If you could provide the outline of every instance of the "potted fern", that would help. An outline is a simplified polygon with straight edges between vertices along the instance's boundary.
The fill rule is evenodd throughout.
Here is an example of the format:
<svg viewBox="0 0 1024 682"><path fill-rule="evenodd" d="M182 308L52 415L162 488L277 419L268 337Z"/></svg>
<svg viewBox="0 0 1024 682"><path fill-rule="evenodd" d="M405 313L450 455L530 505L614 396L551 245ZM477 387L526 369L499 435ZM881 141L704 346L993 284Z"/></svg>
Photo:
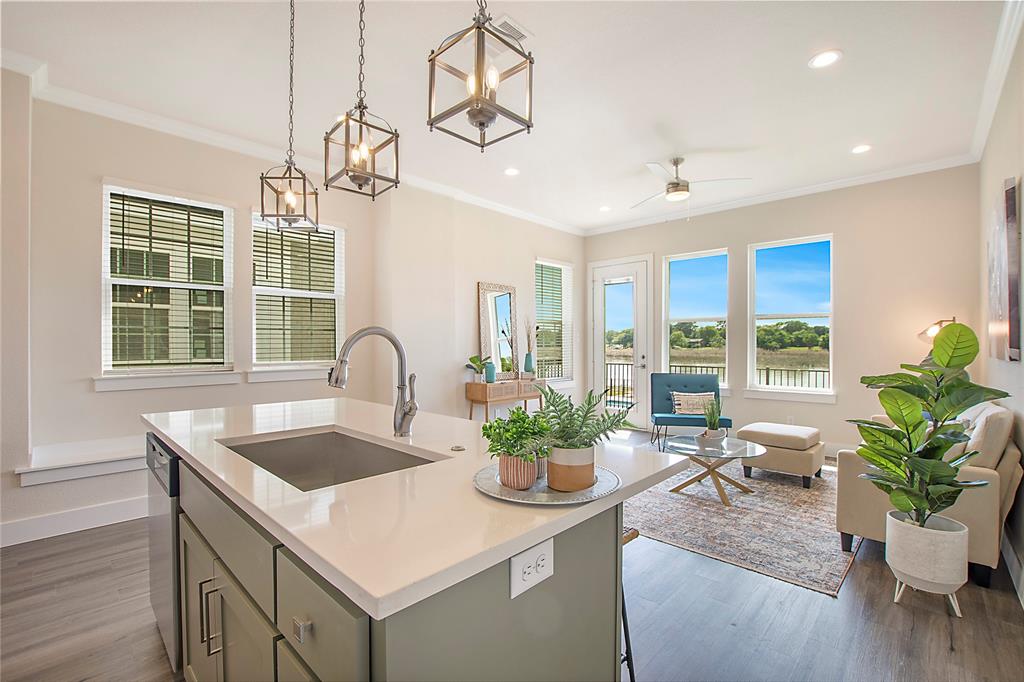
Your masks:
<svg viewBox="0 0 1024 682"><path fill-rule="evenodd" d="M482 425L482 434L488 441L488 451L492 457L499 457L499 480L501 485L518 490L527 490L536 482L538 475L538 461L548 455L549 449L544 443L544 437L551 431L544 419L538 415L531 416L521 407L517 406L510 411L507 418L493 420Z"/></svg>
<svg viewBox="0 0 1024 682"><path fill-rule="evenodd" d="M547 386L538 386L543 398L543 408L538 412L550 431L537 441L550 448L547 465L547 475L548 487L558 491L571 492L585 489L595 485L595 444L604 439L612 432L629 425L627 418L628 408L619 412L607 412L599 409L605 393L597 394L590 390L580 405L574 405L572 399Z"/></svg>
<svg viewBox="0 0 1024 682"><path fill-rule="evenodd" d="M695 440L698 446L702 448L708 446L715 447L721 444L726 436L726 429L720 428L721 410L719 399L712 399L705 402L703 408L706 424L706 428L704 432L695 436Z"/></svg>
<svg viewBox="0 0 1024 682"><path fill-rule="evenodd" d="M886 560L900 584L950 597L967 580L968 527L939 513L952 506L963 491L986 485L985 481L959 481L959 469L978 452L960 452L969 439L957 417L965 410L980 403L1008 396L1005 392L972 383L965 369L980 351L977 337L968 326L954 322L942 328L934 338L932 351L921 363L900 365L906 372L861 377L861 384L879 390L878 399L892 425L870 420L849 420L856 425L863 441L856 453L868 463L869 472L860 475L888 495L893 508L886 516ZM903 591L898 585L897 600Z"/></svg>

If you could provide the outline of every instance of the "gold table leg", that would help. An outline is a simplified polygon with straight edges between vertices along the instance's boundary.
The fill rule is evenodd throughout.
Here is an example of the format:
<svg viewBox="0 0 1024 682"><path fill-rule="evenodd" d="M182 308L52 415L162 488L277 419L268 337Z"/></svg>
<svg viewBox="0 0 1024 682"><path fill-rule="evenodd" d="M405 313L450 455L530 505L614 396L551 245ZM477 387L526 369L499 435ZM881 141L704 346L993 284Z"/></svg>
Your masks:
<svg viewBox="0 0 1024 682"><path fill-rule="evenodd" d="M709 462L693 455L689 455L691 461L704 468L703 471L680 484L670 489L670 492L677 493L691 485L706 478L710 477L715 486L723 505L732 506L721 482L724 481L741 491L747 493L753 493L752 489L728 476L720 473L716 470L733 459L722 458Z"/></svg>

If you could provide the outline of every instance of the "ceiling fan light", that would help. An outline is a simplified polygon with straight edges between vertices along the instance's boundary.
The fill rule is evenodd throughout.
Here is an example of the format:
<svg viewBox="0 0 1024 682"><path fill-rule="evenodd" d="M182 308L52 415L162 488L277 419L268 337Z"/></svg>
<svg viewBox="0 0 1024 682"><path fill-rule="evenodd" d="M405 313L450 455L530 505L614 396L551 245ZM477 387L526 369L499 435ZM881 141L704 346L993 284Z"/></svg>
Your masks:
<svg viewBox="0 0 1024 682"><path fill-rule="evenodd" d="M683 189L676 189L670 190L666 193L666 201L675 202L686 200L690 195L690 191Z"/></svg>

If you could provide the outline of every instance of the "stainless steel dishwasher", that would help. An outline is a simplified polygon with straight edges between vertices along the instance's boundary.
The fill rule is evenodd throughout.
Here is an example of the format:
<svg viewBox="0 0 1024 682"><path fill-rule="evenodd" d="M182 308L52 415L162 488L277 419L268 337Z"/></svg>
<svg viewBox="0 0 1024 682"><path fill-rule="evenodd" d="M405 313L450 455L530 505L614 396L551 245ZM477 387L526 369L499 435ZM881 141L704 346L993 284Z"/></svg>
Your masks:
<svg viewBox="0 0 1024 682"><path fill-rule="evenodd" d="M179 457L150 432L147 436L148 498L149 575L151 606L173 670L176 674L180 672L182 652L181 641L179 585L178 534L179 492L178 475Z"/></svg>

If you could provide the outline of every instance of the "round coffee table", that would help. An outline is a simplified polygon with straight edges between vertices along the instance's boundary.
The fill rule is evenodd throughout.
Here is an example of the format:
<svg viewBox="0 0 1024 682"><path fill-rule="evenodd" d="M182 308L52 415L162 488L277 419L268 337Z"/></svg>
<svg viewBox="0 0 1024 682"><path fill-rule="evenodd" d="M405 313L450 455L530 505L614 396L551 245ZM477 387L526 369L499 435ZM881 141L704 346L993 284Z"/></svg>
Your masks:
<svg viewBox="0 0 1024 682"><path fill-rule="evenodd" d="M732 460L754 458L766 454L765 446L735 438L726 438L720 443L714 446L700 446L693 436L674 436L667 439L666 450L689 457L692 462L703 467L703 471L671 489L671 492L678 493L687 487L706 478L710 478L714 484L724 506L732 506L722 484L723 481L745 493L752 493L752 489L728 476L717 471L720 467Z"/></svg>

